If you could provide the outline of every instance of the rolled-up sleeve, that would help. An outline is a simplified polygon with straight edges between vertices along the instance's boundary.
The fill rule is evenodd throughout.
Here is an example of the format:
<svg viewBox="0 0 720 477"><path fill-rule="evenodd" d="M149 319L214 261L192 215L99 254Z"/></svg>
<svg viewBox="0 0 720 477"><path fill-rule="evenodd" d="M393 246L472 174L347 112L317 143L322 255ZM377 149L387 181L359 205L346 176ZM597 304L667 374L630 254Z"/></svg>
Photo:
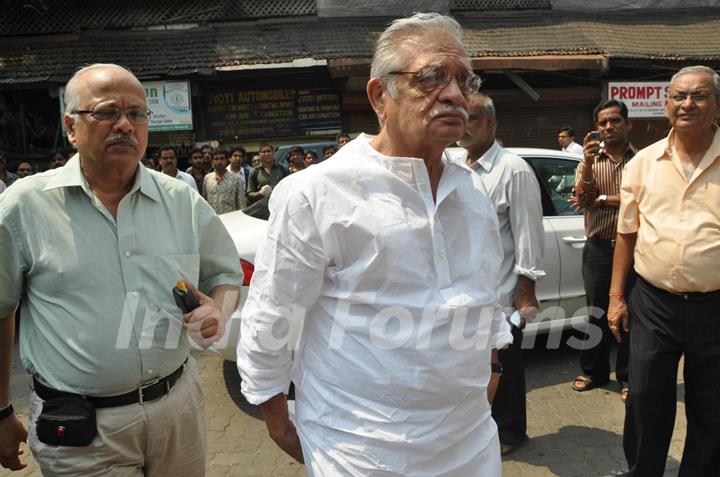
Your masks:
<svg viewBox="0 0 720 477"><path fill-rule="evenodd" d="M288 341L301 325L306 313L319 297L328 261L320 234L317 229L312 208L305 196L290 181L283 181L274 189L270 202L270 218L267 235L258 249L255 267L248 298L244 306L241 319L241 337L237 351L237 364L242 380L242 391L249 403L260 404L280 393L286 393L289 387L292 358Z"/></svg>
<svg viewBox="0 0 720 477"><path fill-rule="evenodd" d="M546 274L543 267L544 233L542 221L542 209L539 185L533 172L529 170L515 173L513 179L509 184L510 212L510 223L515 246L515 260L514 273L528 277L534 281L542 279Z"/></svg>

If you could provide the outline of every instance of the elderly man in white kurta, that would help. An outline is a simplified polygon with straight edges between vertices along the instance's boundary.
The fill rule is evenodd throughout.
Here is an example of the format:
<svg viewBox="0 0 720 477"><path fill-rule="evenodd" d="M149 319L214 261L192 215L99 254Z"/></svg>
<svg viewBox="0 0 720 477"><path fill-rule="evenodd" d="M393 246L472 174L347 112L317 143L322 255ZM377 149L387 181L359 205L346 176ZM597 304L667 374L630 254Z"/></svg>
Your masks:
<svg viewBox="0 0 720 477"><path fill-rule="evenodd" d="M467 122L467 98L480 87L462 44L460 26L452 19L436 14L419 14L393 23L379 38L367 91L382 128L377 136L360 135L328 161L286 179L273 192L268 235L257 252L255 272L245 307L238 356L244 394L251 403L260 404L271 437L287 453L306 464L310 476L499 476L501 471L498 439L487 398L494 350L513 340L498 304L498 275L502 253L497 217L478 176L466 166L444 154L444 148L462 136ZM291 379L296 383L296 426L289 420L285 395Z"/></svg>

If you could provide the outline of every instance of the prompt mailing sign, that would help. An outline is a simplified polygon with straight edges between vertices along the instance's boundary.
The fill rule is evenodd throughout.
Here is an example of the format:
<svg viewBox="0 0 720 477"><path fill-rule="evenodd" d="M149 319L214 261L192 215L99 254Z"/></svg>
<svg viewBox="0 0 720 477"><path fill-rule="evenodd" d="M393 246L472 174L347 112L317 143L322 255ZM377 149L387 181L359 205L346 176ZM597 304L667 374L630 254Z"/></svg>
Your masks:
<svg viewBox="0 0 720 477"><path fill-rule="evenodd" d="M608 99L613 99L623 101L628 108L630 118L661 118L665 116L665 107L670 84L669 82L608 82Z"/></svg>

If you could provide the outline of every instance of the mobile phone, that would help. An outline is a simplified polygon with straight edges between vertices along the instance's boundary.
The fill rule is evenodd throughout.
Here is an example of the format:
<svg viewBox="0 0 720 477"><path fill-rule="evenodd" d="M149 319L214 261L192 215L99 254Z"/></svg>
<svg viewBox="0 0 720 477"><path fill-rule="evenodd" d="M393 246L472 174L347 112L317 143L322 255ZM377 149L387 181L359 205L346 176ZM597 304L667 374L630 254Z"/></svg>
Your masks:
<svg viewBox="0 0 720 477"><path fill-rule="evenodd" d="M184 282L182 280L178 280L175 287L172 290L173 297L177 306L183 311L183 314L189 313L200 305L196 297L192 291L187 289Z"/></svg>
<svg viewBox="0 0 720 477"><path fill-rule="evenodd" d="M589 139L592 140L600 142L602 139L600 133L597 131L591 131L589 134Z"/></svg>

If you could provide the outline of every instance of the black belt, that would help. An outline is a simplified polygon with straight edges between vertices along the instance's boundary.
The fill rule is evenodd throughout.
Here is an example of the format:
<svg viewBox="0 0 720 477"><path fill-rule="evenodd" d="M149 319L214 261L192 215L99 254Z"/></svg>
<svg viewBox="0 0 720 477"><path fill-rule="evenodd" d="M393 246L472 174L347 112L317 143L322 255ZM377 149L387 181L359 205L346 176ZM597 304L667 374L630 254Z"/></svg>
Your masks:
<svg viewBox="0 0 720 477"><path fill-rule="evenodd" d="M124 394L104 397L85 396L81 396L89 401L97 408L103 408L123 406L133 404L143 404L157 399L169 393L181 376L184 368L184 363L179 368L169 375L156 381L147 384L137 389ZM63 396L79 396L76 394L56 390L45 385L33 377L34 389L35 393L43 400L47 400Z"/></svg>
<svg viewBox="0 0 720 477"><path fill-rule="evenodd" d="M616 243L616 239L608 239L592 238L588 237L586 240L591 243L599 245L604 245L612 247L614 247Z"/></svg>
<svg viewBox="0 0 720 477"><path fill-rule="evenodd" d="M716 290L707 292L675 292L663 289L655 286L642 277L638 275L638 279L648 286L658 291L671 297L685 301L694 301L699 302L720 300L720 290Z"/></svg>

